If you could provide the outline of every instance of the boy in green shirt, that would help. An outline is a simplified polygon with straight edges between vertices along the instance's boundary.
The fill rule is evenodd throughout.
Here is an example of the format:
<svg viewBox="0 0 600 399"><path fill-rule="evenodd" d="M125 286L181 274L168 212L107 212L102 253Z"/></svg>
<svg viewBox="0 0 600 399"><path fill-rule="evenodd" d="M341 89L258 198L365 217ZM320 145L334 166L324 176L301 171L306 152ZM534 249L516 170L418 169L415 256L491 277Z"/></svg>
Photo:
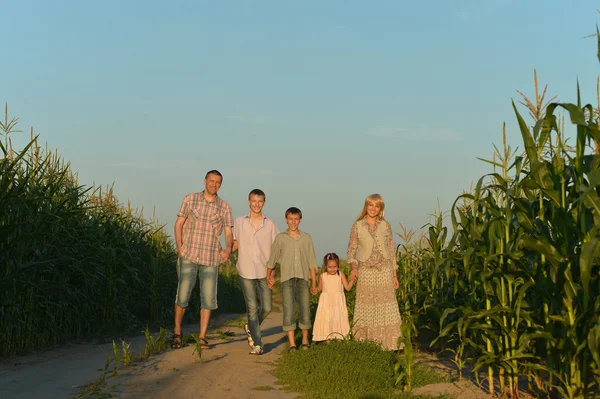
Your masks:
<svg viewBox="0 0 600 399"><path fill-rule="evenodd" d="M298 325L302 331L302 349L309 350L308 331L311 327L310 312L310 293L317 294L316 275L317 264L312 239L309 234L299 230L299 225L302 219L302 212L297 207L292 207L286 210L285 217L288 228L285 232L278 234L273 243L269 259L266 265L268 269L268 283L271 288L275 283L275 263L280 260L281 272L281 287L283 307L283 329L287 334L290 346L289 351L293 351L297 349L294 338L294 332L296 328L296 322L295 311L297 306L299 316ZM309 271L312 282L312 287L309 294L308 282L309 278Z"/></svg>

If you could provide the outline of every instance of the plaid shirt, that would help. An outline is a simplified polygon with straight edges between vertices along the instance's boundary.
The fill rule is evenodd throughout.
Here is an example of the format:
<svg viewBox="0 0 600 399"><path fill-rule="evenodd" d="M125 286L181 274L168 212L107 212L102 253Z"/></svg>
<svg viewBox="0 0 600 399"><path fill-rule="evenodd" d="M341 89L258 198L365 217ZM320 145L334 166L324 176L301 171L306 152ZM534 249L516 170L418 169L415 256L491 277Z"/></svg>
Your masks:
<svg viewBox="0 0 600 399"><path fill-rule="evenodd" d="M186 218L182 230L182 242L181 253L182 257L191 262L205 266L219 266L222 261L220 254L222 248L220 240L221 235L225 226L232 227L234 223L231 207L227 202L216 196L214 200L209 202L204 197L204 191L197 193L193 193L185 196L177 216Z"/></svg>

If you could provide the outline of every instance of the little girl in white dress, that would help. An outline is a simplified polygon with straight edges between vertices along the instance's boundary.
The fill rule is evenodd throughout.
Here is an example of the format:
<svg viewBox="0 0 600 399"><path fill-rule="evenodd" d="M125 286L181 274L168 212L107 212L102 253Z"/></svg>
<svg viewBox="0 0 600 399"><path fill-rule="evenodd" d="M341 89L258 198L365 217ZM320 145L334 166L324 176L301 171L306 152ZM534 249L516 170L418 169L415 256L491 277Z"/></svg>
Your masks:
<svg viewBox="0 0 600 399"><path fill-rule="evenodd" d="M337 254L333 253L328 253L324 258L324 266L325 272L320 275L318 286L318 291L322 291L318 304L313 330L313 341L327 341L331 339L344 339L348 334L350 330L344 288L348 291L352 289L355 281L354 275L348 283L345 274L339 272L339 258Z"/></svg>

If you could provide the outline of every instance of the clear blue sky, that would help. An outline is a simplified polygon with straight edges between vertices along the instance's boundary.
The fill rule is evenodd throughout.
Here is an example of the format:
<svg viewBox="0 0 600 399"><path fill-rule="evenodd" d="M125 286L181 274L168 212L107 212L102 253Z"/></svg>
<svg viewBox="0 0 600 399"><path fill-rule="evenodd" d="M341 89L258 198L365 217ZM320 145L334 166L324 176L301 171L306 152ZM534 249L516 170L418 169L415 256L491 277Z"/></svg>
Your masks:
<svg viewBox="0 0 600 399"><path fill-rule="evenodd" d="M297 206L305 212L301 228L312 234L319 258L331 250L345 256L349 230L367 195L378 191L386 200L386 217L397 232L401 223L414 229L423 226L439 202L443 209L449 209L455 197L490 168L475 158L492 156L492 143L501 143L502 122L508 122L510 143L522 149L511 106L511 98L518 99L517 89L533 96L533 71L536 67L541 84L549 83L549 93L564 101L575 102L576 79L580 79L584 101L595 103L598 68L595 39L584 39L600 20L597 2L589 0L559 0L304 1L0 1L0 30L2 57L0 64L0 100L8 102L12 115L20 117L24 132L32 125L50 147L58 149L79 174L81 183L112 184L121 200L155 213L170 233L183 195L202 189L205 172L216 167L225 177L220 195L232 205L236 217L247 212L247 193L256 186L267 192L266 213L285 229L283 214L288 206ZM16 142L25 143L25 133Z"/></svg>

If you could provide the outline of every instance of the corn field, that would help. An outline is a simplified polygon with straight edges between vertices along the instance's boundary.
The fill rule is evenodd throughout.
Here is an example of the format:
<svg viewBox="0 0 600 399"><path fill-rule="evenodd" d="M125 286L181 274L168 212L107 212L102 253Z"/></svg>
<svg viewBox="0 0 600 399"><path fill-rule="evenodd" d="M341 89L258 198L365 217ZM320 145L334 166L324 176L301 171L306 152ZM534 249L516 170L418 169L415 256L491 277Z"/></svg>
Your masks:
<svg viewBox="0 0 600 399"><path fill-rule="evenodd" d="M177 281L175 266L177 254L163 227L154 219L147 221L139 211L121 205L111 188L87 187L79 184L76 176L58 153L41 147L32 131L30 143L20 151L13 150L10 135L16 133L17 119L9 119L7 106L4 121L0 123L2 137L0 144L0 294L0 356L12 356L78 338L119 336L123 334L139 334L143 327L171 326ZM236 279L229 273L221 277L220 289L230 297L241 297ZM187 322L199 319L197 294L192 297L190 311L186 315ZM243 299L222 302L221 309L243 311Z"/></svg>
<svg viewBox="0 0 600 399"><path fill-rule="evenodd" d="M546 89L540 94L535 76L536 95L534 101L522 96L532 122L528 124L513 102L513 107L523 143L524 153L520 154L507 144L505 131L503 145L495 148L493 158L485 161L491 164L492 172L480 178L472 189L457 198L449 214L435 213L422 236L415 238L413 230L400 233L404 242L397 250L401 286L398 297L403 317L437 333L431 345L449 354L459 373L467 366L490 392L515 397L524 389L542 397L591 398L600 396L600 132L599 106L582 105L578 87L576 104L545 101ZM565 138L565 119L570 121L575 141L572 148ZM443 225L449 218L451 226Z"/></svg>

